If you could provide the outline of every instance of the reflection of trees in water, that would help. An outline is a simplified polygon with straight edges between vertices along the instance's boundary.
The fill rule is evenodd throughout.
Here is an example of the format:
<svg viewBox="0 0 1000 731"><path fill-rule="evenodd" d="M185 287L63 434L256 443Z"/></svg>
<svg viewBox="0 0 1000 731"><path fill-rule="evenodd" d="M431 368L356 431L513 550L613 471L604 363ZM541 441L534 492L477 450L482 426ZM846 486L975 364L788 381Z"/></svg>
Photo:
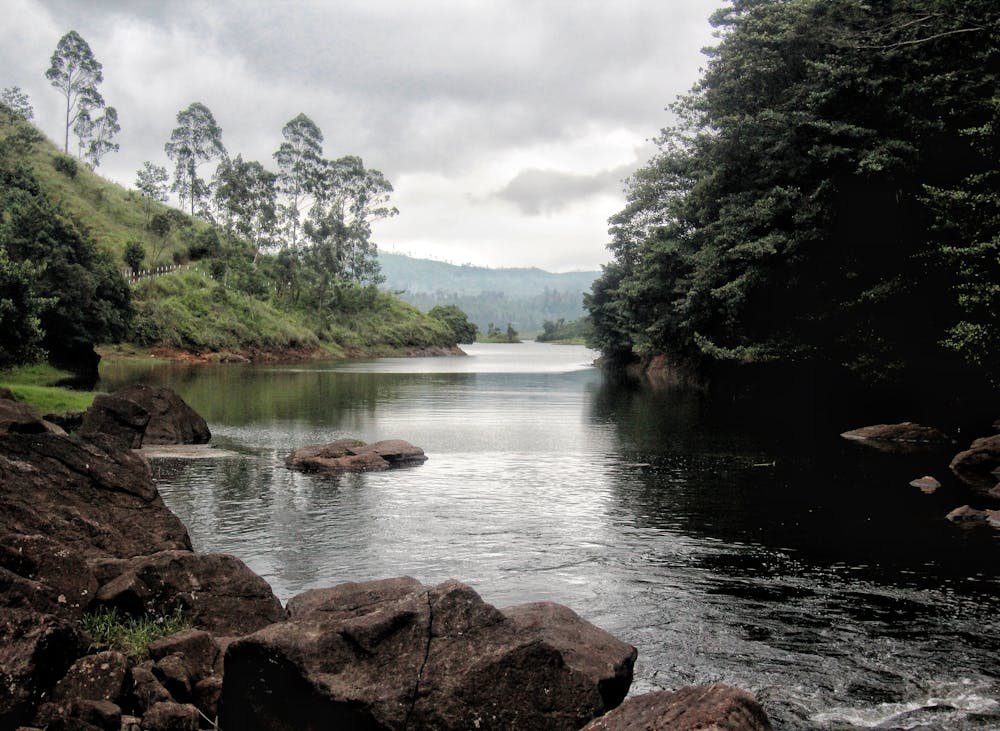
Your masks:
<svg viewBox="0 0 1000 731"><path fill-rule="evenodd" d="M141 362L137 365L116 363L105 375L102 387L111 390L136 382L165 385L174 389L208 421L237 426L279 420L295 421L335 428L355 423L357 415L373 415L379 404L398 399L414 388L434 388L443 382L463 384L474 379L476 374L414 374L345 372L334 369L315 369L309 364L285 368L238 365L181 366L174 364L150 369Z"/></svg>

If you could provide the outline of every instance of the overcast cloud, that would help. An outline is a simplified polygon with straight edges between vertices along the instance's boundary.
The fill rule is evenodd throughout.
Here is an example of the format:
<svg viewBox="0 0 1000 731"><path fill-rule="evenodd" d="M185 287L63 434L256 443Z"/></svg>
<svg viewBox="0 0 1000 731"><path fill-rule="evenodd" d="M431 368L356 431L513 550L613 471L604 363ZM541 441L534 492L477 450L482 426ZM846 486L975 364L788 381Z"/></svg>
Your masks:
<svg viewBox="0 0 1000 731"><path fill-rule="evenodd" d="M60 97L43 77L56 43L71 28L83 35L104 68L103 97L119 111L121 152L106 158L98 172L130 187L144 159L170 167L163 150L179 110L196 100L208 105L221 126L226 149L270 166L285 122L304 111L324 132L326 157L356 154L391 179L400 216L377 226L376 237L383 250L488 266L538 266L555 271L596 268L607 260L607 218L623 207L622 180L651 155L649 139L671 120L664 107L692 86L704 61L699 49L714 42L707 18L722 0L432 0L228 1L0 0L0 88L17 84L30 95L39 125L52 139L62 139Z"/></svg>

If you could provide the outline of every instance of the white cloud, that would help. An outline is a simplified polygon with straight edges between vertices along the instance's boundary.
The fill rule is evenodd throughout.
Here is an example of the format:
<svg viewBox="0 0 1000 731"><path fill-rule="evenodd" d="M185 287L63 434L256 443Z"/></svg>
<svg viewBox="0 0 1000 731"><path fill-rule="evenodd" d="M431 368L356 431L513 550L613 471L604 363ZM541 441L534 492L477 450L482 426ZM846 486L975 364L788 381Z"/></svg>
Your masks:
<svg viewBox="0 0 1000 731"><path fill-rule="evenodd" d="M100 172L128 186L144 159L166 164L163 148L181 108L200 100L214 112L229 151L269 164L285 121L304 111L324 130L326 155L358 154L393 180L401 216L377 228L385 246L461 262L591 268L606 260L606 219L624 205L618 181L649 156L647 140L669 121L664 107L696 81L701 47L712 40L706 17L722 0L546 0L422 0L339 0L335 2L288 3L265 0L175 0L168 2L113 0L0 0L6 21L0 28L0 86L21 85L31 96L41 128L53 138L61 138L59 100L42 76L58 38L72 27L87 39L105 70L104 97L120 111L122 152L105 160Z"/></svg>

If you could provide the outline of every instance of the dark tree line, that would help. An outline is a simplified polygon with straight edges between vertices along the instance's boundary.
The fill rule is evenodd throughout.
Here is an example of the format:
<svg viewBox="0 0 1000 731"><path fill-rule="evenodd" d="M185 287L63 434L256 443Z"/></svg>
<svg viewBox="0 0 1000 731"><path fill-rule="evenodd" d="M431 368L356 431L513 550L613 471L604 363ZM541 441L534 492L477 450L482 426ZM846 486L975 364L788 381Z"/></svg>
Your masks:
<svg viewBox="0 0 1000 731"><path fill-rule="evenodd" d="M1000 10L993 0L798 0L732 0L712 21L722 34L698 86L674 106L681 122L660 135L660 153L630 179L627 207L610 220L612 261L587 297L597 347L621 359L667 353L677 365L705 373L729 364L818 364L849 370L869 382L967 368L1000 379L1000 178L998 174Z"/></svg>

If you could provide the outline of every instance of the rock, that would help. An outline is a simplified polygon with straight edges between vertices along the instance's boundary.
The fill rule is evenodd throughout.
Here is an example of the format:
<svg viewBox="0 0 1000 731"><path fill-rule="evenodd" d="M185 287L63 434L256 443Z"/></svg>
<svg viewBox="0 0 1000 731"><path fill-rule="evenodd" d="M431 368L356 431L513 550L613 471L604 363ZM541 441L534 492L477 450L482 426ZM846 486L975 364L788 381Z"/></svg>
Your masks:
<svg viewBox="0 0 1000 731"><path fill-rule="evenodd" d="M352 439L342 439L325 445L313 445L300 448L289 455L286 459L286 467L305 472L349 472L382 471L390 468L422 464L427 458L423 450L403 440L386 440L370 444Z"/></svg>
<svg viewBox="0 0 1000 731"><path fill-rule="evenodd" d="M218 717L223 685L223 677L218 675L212 675L199 680L193 689L194 704L208 719L214 719Z"/></svg>
<svg viewBox="0 0 1000 731"><path fill-rule="evenodd" d="M68 412L64 413L53 413L42 416L44 420L61 428L66 432L75 432L79 430L82 425L83 416L84 412Z"/></svg>
<svg viewBox="0 0 1000 731"><path fill-rule="evenodd" d="M181 702L187 702L191 700L192 683L183 659L180 655L172 654L162 658L153 665L153 673L174 700Z"/></svg>
<svg viewBox="0 0 1000 731"><path fill-rule="evenodd" d="M584 731L624 731L628 729L647 731L768 731L772 728L764 710L751 694L736 688L719 684L700 686L689 686L673 692L663 691L640 695L626 700L622 705L584 727Z"/></svg>
<svg viewBox="0 0 1000 731"><path fill-rule="evenodd" d="M122 720L121 708L116 704L109 701L99 700L78 700L73 702L70 711L70 716L74 719L78 719L104 731L120 731Z"/></svg>
<svg viewBox="0 0 1000 731"><path fill-rule="evenodd" d="M141 447L145 430L151 417L147 410L135 402L112 395L100 394L94 400L91 406L84 414L79 432L79 436L90 439L101 434L117 446L129 449L137 449Z"/></svg>
<svg viewBox="0 0 1000 731"><path fill-rule="evenodd" d="M997 483L995 472L1000 466L1000 434L977 439L971 444L970 448L956 455L950 463L951 470L967 484L984 492L991 490Z"/></svg>
<svg viewBox="0 0 1000 731"><path fill-rule="evenodd" d="M27 435L12 434L0 437L0 542L9 544L11 540L27 540L25 536L44 536L47 540L39 542L39 550L50 555L26 557L41 581L62 582L46 574L44 568L63 566L62 558L74 557L89 564L92 560L134 557L168 549L191 550L190 540L183 523L166 508L153 483L148 465L141 457L100 440L89 442L48 434ZM58 543L62 557L51 554Z"/></svg>
<svg viewBox="0 0 1000 731"><path fill-rule="evenodd" d="M76 622L58 614L60 606L56 593L43 584L23 578L6 569L0 568L0 728L13 728L29 722L34 715L36 706L72 664L82 648L76 630Z"/></svg>
<svg viewBox="0 0 1000 731"><path fill-rule="evenodd" d="M220 649L210 633L201 630L191 629L174 634L149 644L149 656L157 661L169 656L178 657L184 666L185 673L193 685L213 674L220 654Z"/></svg>
<svg viewBox="0 0 1000 731"><path fill-rule="evenodd" d="M911 481L909 486L917 487L925 494L931 494L941 487L941 484L938 480L931 476L925 476Z"/></svg>
<svg viewBox="0 0 1000 731"><path fill-rule="evenodd" d="M109 701L119 705L127 690L127 681L130 677L128 659L120 652L107 651L79 658L56 685L52 694L53 702L68 706L72 701L79 700Z"/></svg>
<svg viewBox="0 0 1000 731"><path fill-rule="evenodd" d="M35 580L51 588L57 597L64 597L66 608L85 611L94 598L98 585L97 579L82 558L63 544L46 536L37 534L31 535L9 533L0 537L0 565L27 579Z"/></svg>
<svg viewBox="0 0 1000 731"><path fill-rule="evenodd" d="M894 424L881 424L863 427L842 433L841 437L853 441L857 441L876 448L886 450L912 449L934 445L950 444L952 440L940 430L909 422Z"/></svg>
<svg viewBox="0 0 1000 731"><path fill-rule="evenodd" d="M134 385L114 392L113 397L127 400L137 404L148 412L149 418L142 440L142 445L185 444L204 444L210 441L211 433L204 419L196 412L177 394L169 388L140 385Z"/></svg>
<svg viewBox="0 0 1000 731"><path fill-rule="evenodd" d="M238 559L226 554L202 554L185 551L165 551L130 561L122 575L114 583L124 589L118 595L113 592L109 583L98 591L97 604L134 612L134 598L140 595L145 597L144 611L168 613L179 607L195 627L217 635L241 635L254 632L272 623L286 619L285 611L267 583Z"/></svg>
<svg viewBox="0 0 1000 731"><path fill-rule="evenodd" d="M198 731L199 725L199 717L198 710L193 705L170 702L161 702L153 705L144 715L142 719L142 728L146 731Z"/></svg>
<svg viewBox="0 0 1000 731"><path fill-rule="evenodd" d="M138 666L131 669L132 687L132 693L135 706L142 712L152 707L155 703L173 701L171 695L151 670L152 663L147 663L142 666Z"/></svg>
<svg viewBox="0 0 1000 731"><path fill-rule="evenodd" d="M225 727L247 729L343 727L348 728L434 728L438 729L513 728L576 729L620 702L629 685L636 650L581 619L568 609L546 604L499 610L484 602L471 588L453 580L430 588L406 577L305 592L288 603L289 620L233 642L226 651L221 717Z"/></svg>
<svg viewBox="0 0 1000 731"><path fill-rule="evenodd" d="M0 434L18 433L23 434L39 434L48 431L39 411L28 404L16 401L12 399L0 399Z"/></svg>
<svg viewBox="0 0 1000 731"><path fill-rule="evenodd" d="M0 400L5 400L16 401L16 398L13 393L9 388L5 387L0 387Z"/></svg>
<svg viewBox="0 0 1000 731"><path fill-rule="evenodd" d="M985 524L987 520L987 511L975 509L968 505L963 505L951 511L945 516L947 520L960 525L966 525Z"/></svg>

